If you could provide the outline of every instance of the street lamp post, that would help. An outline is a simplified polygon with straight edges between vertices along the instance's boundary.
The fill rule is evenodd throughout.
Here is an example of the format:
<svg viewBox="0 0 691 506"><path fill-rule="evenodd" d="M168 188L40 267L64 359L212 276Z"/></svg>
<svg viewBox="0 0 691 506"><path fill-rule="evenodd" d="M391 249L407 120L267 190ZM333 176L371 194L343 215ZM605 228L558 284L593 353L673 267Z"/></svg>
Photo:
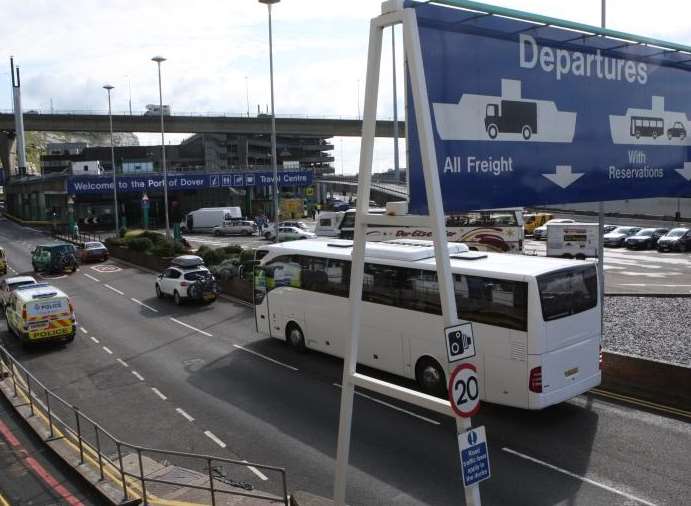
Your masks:
<svg viewBox="0 0 691 506"><path fill-rule="evenodd" d="M272 42L272 5L277 3L281 0L258 0L259 2L267 5L268 9L269 33L270 69L271 116L271 151L273 175L273 189L274 211L274 227L275 241L279 242L279 210L278 179L276 134L274 99L273 65Z"/></svg>
<svg viewBox="0 0 691 506"><path fill-rule="evenodd" d="M112 120L111 97L111 90L115 88L111 84L107 84L102 87L107 91L108 101L108 109L110 133L111 155L112 176L113 182L114 219L115 229L115 236L116 238L119 234L118 201L117 196L116 169L114 151L113 124Z"/></svg>
<svg viewBox="0 0 691 506"><path fill-rule="evenodd" d="M161 63L167 60L161 56L156 56L151 59L158 64L159 103L160 111L161 137L162 162L163 180L163 187L165 215L165 234L167 239L170 239L170 225L169 220L168 197L167 172L165 152L164 123L161 76Z"/></svg>

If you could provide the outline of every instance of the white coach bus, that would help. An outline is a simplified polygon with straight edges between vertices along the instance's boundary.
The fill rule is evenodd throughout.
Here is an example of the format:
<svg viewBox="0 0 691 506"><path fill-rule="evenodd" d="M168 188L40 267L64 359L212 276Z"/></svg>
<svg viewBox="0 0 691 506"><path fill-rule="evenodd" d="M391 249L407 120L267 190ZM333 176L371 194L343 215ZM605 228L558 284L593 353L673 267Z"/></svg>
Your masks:
<svg viewBox="0 0 691 506"><path fill-rule="evenodd" d="M564 401L587 391L600 383L599 355L601 338L597 272L595 264L562 259L470 252L466 245L449 243L454 284L460 319L472 322L477 355L469 360L479 368L481 400L528 409L540 409ZM424 392L442 394L446 387L445 365L447 361L432 241L399 240L367 244L363 294L362 323L358 363L415 380ZM349 290L352 240L316 240L283 243L264 247L257 251L258 264L255 270L255 313L258 332L287 342L300 350L311 349L342 357L350 332Z"/></svg>

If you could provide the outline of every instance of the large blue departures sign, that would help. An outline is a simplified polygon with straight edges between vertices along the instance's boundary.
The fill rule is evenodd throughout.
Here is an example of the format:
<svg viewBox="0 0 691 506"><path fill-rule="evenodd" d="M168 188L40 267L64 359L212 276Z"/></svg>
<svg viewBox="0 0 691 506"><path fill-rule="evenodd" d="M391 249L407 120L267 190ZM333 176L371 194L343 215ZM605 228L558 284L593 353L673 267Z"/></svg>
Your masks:
<svg viewBox="0 0 691 506"><path fill-rule="evenodd" d="M271 172L228 172L213 174L168 174L167 178L169 191L186 191L211 188L243 188L271 186L273 182L273 176ZM70 176L67 182L67 192L74 195L108 193L113 191L112 176ZM163 176L159 173L149 175L123 176L117 177L117 186L118 192L154 192L163 190ZM279 186L307 186L312 184L313 175L311 171L278 171Z"/></svg>
<svg viewBox="0 0 691 506"><path fill-rule="evenodd" d="M667 196L691 196L691 164L688 159L691 142L691 54L598 35L559 28L543 23L495 16L457 8L407 2L416 9L445 212L485 208ZM411 212L426 212L426 197L412 96L409 92L407 109Z"/></svg>

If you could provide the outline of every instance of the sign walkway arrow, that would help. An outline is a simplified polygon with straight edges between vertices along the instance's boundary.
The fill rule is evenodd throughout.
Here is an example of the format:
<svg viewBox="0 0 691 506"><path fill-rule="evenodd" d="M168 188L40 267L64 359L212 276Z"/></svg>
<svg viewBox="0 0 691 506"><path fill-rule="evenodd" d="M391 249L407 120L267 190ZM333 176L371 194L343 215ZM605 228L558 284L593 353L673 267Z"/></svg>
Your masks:
<svg viewBox="0 0 691 506"><path fill-rule="evenodd" d="M585 174L581 173L573 173L571 165L557 165L555 174L541 174L545 177L562 188L566 188Z"/></svg>
<svg viewBox="0 0 691 506"><path fill-rule="evenodd" d="M684 167L681 169L675 169L678 173L688 181L690 181L691 179L691 162L684 162Z"/></svg>

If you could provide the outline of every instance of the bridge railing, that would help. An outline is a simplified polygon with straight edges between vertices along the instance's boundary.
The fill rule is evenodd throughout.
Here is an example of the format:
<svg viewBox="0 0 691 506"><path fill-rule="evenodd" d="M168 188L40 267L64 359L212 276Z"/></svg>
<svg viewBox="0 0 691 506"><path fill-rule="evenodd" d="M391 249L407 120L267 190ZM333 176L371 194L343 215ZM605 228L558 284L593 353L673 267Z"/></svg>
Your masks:
<svg viewBox="0 0 691 506"><path fill-rule="evenodd" d="M55 393L28 371L7 349L0 345L0 380L10 377L13 397L22 398L32 417L37 416L44 419L49 428L48 440L67 438L79 455L80 466L86 462L98 469L101 481L107 477L122 488L122 503L140 498L144 504L165 502L146 490L153 483L160 489L160 485L199 490L208 492L211 504L215 506L218 497L224 494L247 497L274 503L279 502L289 505L285 468L214 456L157 449L131 444L118 438L84 412ZM204 482L198 481L185 483L166 480L164 476L145 470L145 457L154 460L153 456L185 465L189 469L203 471L207 478ZM224 466L257 470L279 477L281 489L276 496L254 491L254 486L248 482L232 480L228 476L237 474L224 471Z"/></svg>
<svg viewBox="0 0 691 506"><path fill-rule="evenodd" d="M178 111L174 111L169 114L164 114L164 117L176 116L185 117L226 117L231 118L270 119L270 115L262 116L250 115L249 117L246 112L238 112L196 111L190 112ZM53 115L108 115L108 111L99 109L83 109L55 110L28 109L24 111L24 115L44 115L48 116ZM278 113L275 118L280 119L313 119L336 120L348 120L359 121L362 119L355 116L345 115L318 114L302 113L286 113L284 114ZM150 116L156 118L160 117L158 113L147 113L143 110L132 111L131 116L128 110L123 111L112 111L113 116L124 116L141 117ZM4 109L0 109L0 114L13 114L12 110ZM379 117L378 120L383 121L392 121L393 117Z"/></svg>

